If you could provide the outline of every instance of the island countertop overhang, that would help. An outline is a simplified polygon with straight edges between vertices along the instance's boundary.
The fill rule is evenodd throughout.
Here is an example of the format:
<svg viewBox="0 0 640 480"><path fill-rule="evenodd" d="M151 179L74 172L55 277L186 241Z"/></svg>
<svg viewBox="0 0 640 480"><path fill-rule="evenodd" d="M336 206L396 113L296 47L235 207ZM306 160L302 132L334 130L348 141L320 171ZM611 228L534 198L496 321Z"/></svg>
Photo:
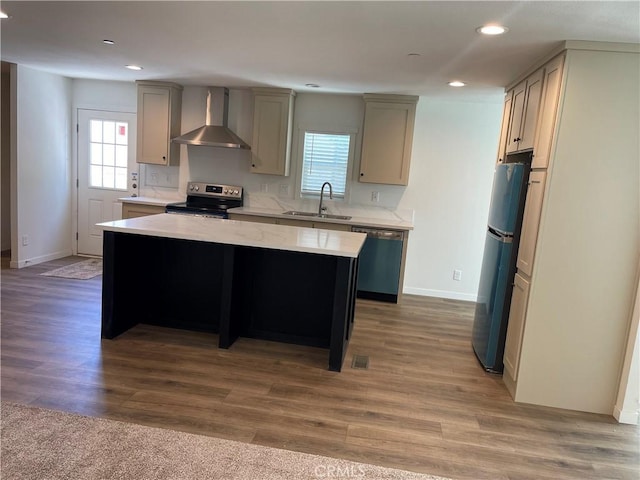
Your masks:
<svg viewBox="0 0 640 480"><path fill-rule="evenodd" d="M187 215L165 214L148 216L102 223L97 225L105 231L216 243L240 246L270 249L344 257L357 258L366 237L364 233L348 232L247 222Z"/></svg>

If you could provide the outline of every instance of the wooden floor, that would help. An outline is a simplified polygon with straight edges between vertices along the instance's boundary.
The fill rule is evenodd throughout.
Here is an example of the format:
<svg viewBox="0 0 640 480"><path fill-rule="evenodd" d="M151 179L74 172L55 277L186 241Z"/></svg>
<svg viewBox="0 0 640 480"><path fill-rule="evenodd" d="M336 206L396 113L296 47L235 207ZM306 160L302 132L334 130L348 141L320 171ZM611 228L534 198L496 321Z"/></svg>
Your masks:
<svg viewBox="0 0 640 480"><path fill-rule="evenodd" d="M100 340L101 276L86 281L38 276L42 272L80 260L72 257L17 270L8 270L6 258L1 272L1 390L2 400L160 427L462 479L640 479L640 428L616 423L612 417L537 407L513 403L500 377L485 373L479 366L470 346L472 307L471 303L406 295L401 306L358 300L354 335L341 373L327 371L327 350L240 338L228 351L218 349L216 335L138 326L114 340ZM369 369L351 369L353 354L369 356ZM154 298L140 298L140 302L153 302Z"/></svg>

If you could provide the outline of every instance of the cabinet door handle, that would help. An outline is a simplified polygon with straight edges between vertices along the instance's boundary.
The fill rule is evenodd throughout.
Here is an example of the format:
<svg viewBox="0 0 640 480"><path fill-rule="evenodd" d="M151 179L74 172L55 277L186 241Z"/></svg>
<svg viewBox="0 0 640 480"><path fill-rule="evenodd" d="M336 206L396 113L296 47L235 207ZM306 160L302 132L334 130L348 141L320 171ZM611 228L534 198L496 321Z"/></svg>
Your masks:
<svg viewBox="0 0 640 480"><path fill-rule="evenodd" d="M364 173L360 173L361 178L363 175L364 177Z"/></svg>
<svg viewBox="0 0 640 480"><path fill-rule="evenodd" d="M252 164L252 167L254 168L257 166L254 164Z"/></svg>

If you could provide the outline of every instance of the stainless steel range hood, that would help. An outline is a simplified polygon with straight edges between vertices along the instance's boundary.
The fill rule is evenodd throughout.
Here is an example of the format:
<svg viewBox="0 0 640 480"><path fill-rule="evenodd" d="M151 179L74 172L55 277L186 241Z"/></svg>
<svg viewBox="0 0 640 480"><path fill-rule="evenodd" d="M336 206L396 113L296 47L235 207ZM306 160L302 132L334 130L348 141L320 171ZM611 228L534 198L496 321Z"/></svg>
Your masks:
<svg viewBox="0 0 640 480"><path fill-rule="evenodd" d="M172 142L181 144L207 146L242 149L250 149L249 145L227 127L229 93L227 88L223 87L209 87L207 97L206 116L205 125L189 132L172 139Z"/></svg>

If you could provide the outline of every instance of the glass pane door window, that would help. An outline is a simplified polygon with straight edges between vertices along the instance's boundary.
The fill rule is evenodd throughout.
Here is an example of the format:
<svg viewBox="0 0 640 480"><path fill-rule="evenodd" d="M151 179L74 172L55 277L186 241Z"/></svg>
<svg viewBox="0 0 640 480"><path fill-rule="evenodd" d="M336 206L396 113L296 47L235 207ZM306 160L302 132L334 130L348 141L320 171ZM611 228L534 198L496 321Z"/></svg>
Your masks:
<svg viewBox="0 0 640 480"><path fill-rule="evenodd" d="M90 139L89 156L90 160L89 179L89 187L98 188L127 191L128 143L128 123L124 122L90 119Z"/></svg>

